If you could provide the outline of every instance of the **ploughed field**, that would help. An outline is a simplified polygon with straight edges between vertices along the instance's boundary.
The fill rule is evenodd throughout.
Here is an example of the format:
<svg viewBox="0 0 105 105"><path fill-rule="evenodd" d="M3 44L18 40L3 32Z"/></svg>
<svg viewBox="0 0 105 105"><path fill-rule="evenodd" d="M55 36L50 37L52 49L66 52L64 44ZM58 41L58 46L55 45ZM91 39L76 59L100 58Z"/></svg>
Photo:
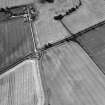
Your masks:
<svg viewBox="0 0 105 105"><path fill-rule="evenodd" d="M45 75L45 77L49 91L49 103L52 105L93 105L100 105L100 104L104 105L105 103L104 96L105 98L105 77L104 75L95 64L89 57L81 47L77 44L73 42L69 42L71 43L67 43L60 46L57 46L45 52L45 54L42 59L42 70L44 71Z"/></svg>

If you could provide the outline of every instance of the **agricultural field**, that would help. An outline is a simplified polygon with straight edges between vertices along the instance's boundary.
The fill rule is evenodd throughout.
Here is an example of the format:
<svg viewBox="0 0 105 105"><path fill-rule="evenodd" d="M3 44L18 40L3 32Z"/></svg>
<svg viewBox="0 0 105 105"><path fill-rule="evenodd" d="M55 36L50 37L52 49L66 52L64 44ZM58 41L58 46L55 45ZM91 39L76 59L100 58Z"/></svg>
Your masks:
<svg viewBox="0 0 105 105"><path fill-rule="evenodd" d="M103 0L97 1L99 0L64 0L66 1L60 0L56 0L52 3L47 3L39 4L37 5L39 13L38 15L39 15L38 19L35 21L33 26L35 31L36 35L37 44L38 48L42 48L45 44L52 43L56 42L65 38L66 37L68 37L72 36L72 35L84 30L97 24L104 21L105 19L105 14L104 10L105 10L104 4L105 6L105 1ZM58 16L58 17L62 19L56 19L54 18Z"/></svg>
<svg viewBox="0 0 105 105"><path fill-rule="evenodd" d="M70 32L69 34L67 31L60 22L55 21L53 18L53 14L50 12L45 9L47 8L42 8L44 9L41 9L38 20L37 19L34 23L33 21L33 27L35 31L37 43L37 47L40 48L42 48L45 44L52 43L56 42L65 38L66 37L70 36Z"/></svg>
<svg viewBox="0 0 105 105"><path fill-rule="evenodd" d="M105 9L105 4L104 0L56 0L51 2L44 0L27 0L21 1L9 0L11 1L4 0L0 0L1 4L0 5L0 39L0 105L105 105L105 77L104 72L105 64L104 59L105 61L105 43L104 39L105 27L104 23L105 15L104 11ZM22 5L28 4L32 3L33 1L32 8L29 4L25 9ZM91 30L87 30L87 33L85 29L89 28L97 24L97 27L94 26ZM102 23L100 27L98 23ZM15 8L14 6L20 6Z"/></svg>
<svg viewBox="0 0 105 105"><path fill-rule="evenodd" d="M103 0L81 0L82 6L81 4L80 8L76 9L78 10L74 12L70 15L66 16L62 19L63 22L70 31L75 34L76 33L77 33L96 24L101 22L105 20L105 14L104 10L105 12L105 8L104 4L105 6L105 1Z"/></svg>
<svg viewBox="0 0 105 105"><path fill-rule="evenodd" d="M27 60L20 64L16 66L16 67L5 73L1 76L0 77L0 105L43 105L44 96L43 93L42 87L40 83L40 78L38 72L36 60Z"/></svg>
<svg viewBox="0 0 105 105"><path fill-rule="evenodd" d="M33 42L31 29L30 24L31 23L25 22L25 24L23 18L17 18L19 19L15 19L3 22L0 23L0 30L1 28L0 33L0 67L3 67L11 64L21 58L23 58L23 57L28 55L34 51L34 46ZM2 72L1 69L0 72Z"/></svg>
<svg viewBox="0 0 105 105"><path fill-rule="evenodd" d="M89 57L85 52L77 43L71 42L70 43L66 43L60 46L57 46L51 49L47 50L43 56L42 61L42 69L45 73L45 76L47 84L49 91L49 101L50 105L101 105L99 104L104 105L105 103L104 96L105 98L105 77L104 75L91 59Z"/></svg>
<svg viewBox="0 0 105 105"><path fill-rule="evenodd" d="M105 24L97 28L86 33L81 36L78 37L77 40L79 43L89 55L97 65L103 72L104 74L105 72Z"/></svg>
<svg viewBox="0 0 105 105"><path fill-rule="evenodd" d="M33 3L34 0L0 0L0 8L11 7L22 5Z"/></svg>
<svg viewBox="0 0 105 105"><path fill-rule="evenodd" d="M35 31L36 35L37 44L38 48L42 48L45 44L52 43L56 42L65 38L66 37L71 36L71 35L64 27L60 21L57 21L53 18L56 16L60 13L61 13L62 9L62 7L66 7L63 9L71 8L73 5L72 1L70 0L65 0L65 2L64 2L61 0L56 0L52 3L36 3L37 8L39 12L39 14L37 15L39 15L37 20L33 23L33 27ZM40 1L42 1L40 0L38 0ZM64 11L66 10L62 10ZM45 0L42 0L43 1Z"/></svg>

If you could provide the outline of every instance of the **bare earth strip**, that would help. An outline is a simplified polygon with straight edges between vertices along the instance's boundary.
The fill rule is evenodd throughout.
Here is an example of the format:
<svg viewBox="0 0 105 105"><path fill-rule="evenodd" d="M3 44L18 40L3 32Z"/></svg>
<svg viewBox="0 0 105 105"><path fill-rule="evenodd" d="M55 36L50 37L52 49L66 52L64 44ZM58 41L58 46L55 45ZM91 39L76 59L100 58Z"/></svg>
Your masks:
<svg viewBox="0 0 105 105"><path fill-rule="evenodd" d="M105 1L103 0L81 0L82 2L82 6L75 12L70 15L64 17L63 21L62 19L63 22L69 30L71 30L72 33L76 33L90 27L91 26L96 24L105 20Z"/></svg>
<svg viewBox="0 0 105 105"><path fill-rule="evenodd" d="M70 42L72 43L61 45L63 46L56 47L48 50L42 60L42 67L45 73L45 76L47 81L47 85L50 91L49 100L51 105L104 105L105 103L105 98L104 100L105 94L105 77L104 75L89 57L79 45L73 42Z"/></svg>

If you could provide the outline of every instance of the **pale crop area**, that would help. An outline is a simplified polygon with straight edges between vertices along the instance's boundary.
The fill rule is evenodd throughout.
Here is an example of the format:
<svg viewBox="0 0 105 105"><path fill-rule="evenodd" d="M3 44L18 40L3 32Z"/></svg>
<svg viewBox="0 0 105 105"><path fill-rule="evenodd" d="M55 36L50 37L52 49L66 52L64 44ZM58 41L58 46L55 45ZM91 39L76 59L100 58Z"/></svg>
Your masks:
<svg viewBox="0 0 105 105"><path fill-rule="evenodd" d="M41 87L40 77L38 73L39 73L37 68L37 64L35 60L27 60L13 68L14 69L11 69L2 75L0 77L0 105L43 105L44 98L43 94L42 85Z"/></svg>
<svg viewBox="0 0 105 105"><path fill-rule="evenodd" d="M35 4L37 8L38 12L39 10L38 18L33 24L34 30L36 35L36 39L38 48L40 48L44 46L45 44L50 43L56 42L65 38L66 37L71 36L71 34L67 32L67 31L64 27L60 21L58 21L54 20L54 16L56 16L60 14L65 14L65 13L67 10L72 8L74 4L75 5L78 4L78 0L55 0L54 3L50 3L49 5L49 3L41 4L36 2L36 4Z"/></svg>
<svg viewBox="0 0 105 105"><path fill-rule="evenodd" d="M38 48L40 48L44 46L45 44L49 43L56 42L68 36L70 36L70 35L60 22L54 20L53 18L55 14L54 15L54 11L50 10L50 9L54 8L52 6L54 5L48 5L46 4L45 6L41 6L39 9L39 15L38 20L37 20L34 22L33 23L34 32L36 35L36 39Z"/></svg>
<svg viewBox="0 0 105 105"><path fill-rule="evenodd" d="M10 7L15 6L23 5L31 3L33 3L34 0L0 0L0 8Z"/></svg>
<svg viewBox="0 0 105 105"><path fill-rule="evenodd" d="M79 45L73 42L71 42L67 44L67 43L58 47L53 48L48 50L44 56L42 60L42 66L45 73L45 76L48 88L49 88L49 101L51 105L104 105L105 103L104 96L105 98L105 77L103 73L100 70Z"/></svg>
<svg viewBox="0 0 105 105"><path fill-rule="evenodd" d="M66 27L70 28L68 29L71 30L72 33L76 33L92 26L105 20L105 1L103 0L81 0L82 4L80 8L75 12L70 15L64 17L63 21L62 19L63 23L67 26Z"/></svg>
<svg viewBox="0 0 105 105"><path fill-rule="evenodd" d="M88 32L77 38L78 41L85 50L87 53L88 51L89 56L91 56L91 57L101 70L105 73L105 25L102 26Z"/></svg>
<svg viewBox="0 0 105 105"><path fill-rule="evenodd" d="M23 58L29 54L34 50L33 47L33 43L31 30L30 23L26 22L27 23L24 23L24 19L23 18L19 18L17 19L11 20L7 22L8 21L0 23L0 30L1 28L0 33L0 66L3 67L8 66L6 65L11 65L11 63L16 62L18 59Z"/></svg>

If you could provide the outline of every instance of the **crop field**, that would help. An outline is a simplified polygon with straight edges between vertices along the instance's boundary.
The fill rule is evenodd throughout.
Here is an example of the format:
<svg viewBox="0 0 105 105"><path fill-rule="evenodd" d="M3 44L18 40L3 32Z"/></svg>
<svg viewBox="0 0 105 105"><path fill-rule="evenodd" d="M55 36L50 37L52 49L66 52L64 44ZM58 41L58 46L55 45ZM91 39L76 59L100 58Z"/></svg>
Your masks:
<svg viewBox="0 0 105 105"><path fill-rule="evenodd" d="M48 3L48 1L34 0L34 3L31 9L31 5L26 6L25 11L23 6L18 8L14 8L16 6L22 5L29 4L33 2L33 0L9 0L0 0L0 17L0 105L105 105L105 56L105 24L105 1L103 0L97 1L99 0L55 0L54 3ZM92 25L98 26L90 29ZM12 7L3 9L5 7ZM62 19L58 19L59 16ZM42 4L38 2L43 2ZM96 23L100 23L101 27L100 25ZM81 1L81 3L78 2Z"/></svg>
<svg viewBox="0 0 105 105"><path fill-rule="evenodd" d="M0 0L0 8L10 7L15 6L23 5L33 3L34 0Z"/></svg>
<svg viewBox="0 0 105 105"><path fill-rule="evenodd" d="M33 47L33 43L31 30L30 23L26 22L25 24L23 18L17 18L19 19L9 20L11 21L1 22L0 25L0 30L1 28L0 33L0 67L3 67L9 64L14 62L19 59L29 54L33 51L34 51Z"/></svg>
<svg viewBox="0 0 105 105"><path fill-rule="evenodd" d="M33 28L35 29L37 44L38 48L42 48L45 44L52 43L56 42L65 38L66 37L71 36L64 27L60 21L58 21L54 20L54 16L59 15L54 12L56 12L62 10L63 10L62 7L62 6L66 8L66 7L67 6L67 8L70 7L71 7L72 3L72 1L70 0L64 0L67 1L68 4L66 4L68 5L64 4L66 3L60 0L55 0L54 3L48 4L50 3L46 3L42 5L40 3L40 5L38 4L39 9L38 7L39 14L38 19L38 21L37 19L34 23L33 21ZM42 0L38 0L40 1Z"/></svg>
<svg viewBox="0 0 105 105"><path fill-rule="evenodd" d="M40 48L44 46L45 44L52 43L56 42L63 39L68 36L70 36L70 35L60 22L54 21L52 14L53 13L46 13L46 12L44 9L42 12L41 10L40 17L41 17L37 22L36 20L33 24L33 27L37 36L36 35L37 39L37 44L38 48Z"/></svg>
<svg viewBox="0 0 105 105"><path fill-rule="evenodd" d="M49 49L49 50L45 52L45 54L42 59L42 70L44 71L47 84L49 91L49 103L52 105L101 105L99 104L104 105L105 103L104 96L105 98L105 77L103 73L100 70L79 45L73 42L69 42L71 43L66 43L58 47L57 45L55 48Z"/></svg>
<svg viewBox="0 0 105 105"><path fill-rule="evenodd" d="M65 37L69 37L73 34L77 33L92 26L104 21L105 19L105 11L104 13L105 7L105 2L104 0L69 0L65 0L65 2L59 0L55 0L55 2L51 4L46 3L42 5L37 9L39 9L39 13L38 20L35 21L33 26L35 30L36 35L37 43L38 48L42 48L45 44L52 43L56 42L65 38ZM75 5L78 5L79 1L81 1L81 4L75 11L67 14L68 10L70 12L71 8L75 7ZM54 19L55 16L59 16L60 15L64 17L60 20L59 18L58 20Z"/></svg>
<svg viewBox="0 0 105 105"><path fill-rule="evenodd" d="M10 69L10 71L5 73L1 76L0 77L0 105L41 105L40 102L40 101L44 102L43 101L40 97L40 95L42 95L40 88L39 82L40 83L38 79L41 79L36 75L38 75L37 72L38 74L36 67L35 61L33 60L27 60L20 64L15 67L16 68Z"/></svg>
<svg viewBox="0 0 105 105"><path fill-rule="evenodd" d="M80 44L85 50L94 61L100 68L105 74L105 23L104 25L88 32L77 38L77 40Z"/></svg>
<svg viewBox="0 0 105 105"><path fill-rule="evenodd" d="M81 7L77 9L78 10L69 15L64 17L62 21L63 21L63 22L69 30L71 30L72 33L76 33L92 26L105 20L105 14L104 10L105 12L105 8L104 4L105 6L105 1L103 0L81 0L82 5L81 6Z"/></svg>

